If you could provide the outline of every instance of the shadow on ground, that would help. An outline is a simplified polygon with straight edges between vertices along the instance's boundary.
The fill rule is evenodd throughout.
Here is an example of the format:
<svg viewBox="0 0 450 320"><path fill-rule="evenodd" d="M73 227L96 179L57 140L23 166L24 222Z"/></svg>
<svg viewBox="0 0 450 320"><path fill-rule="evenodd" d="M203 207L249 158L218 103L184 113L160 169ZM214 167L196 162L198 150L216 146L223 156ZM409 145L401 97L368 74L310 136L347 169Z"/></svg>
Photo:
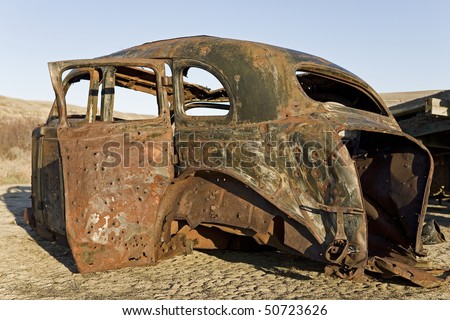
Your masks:
<svg viewBox="0 0 450 320"><path fill-rule="evenodd" d="M24 222L24 209L27 207L31 207L31 186L10 186L4 194L0 195L0 201L4 202L8 210L14 215L16 224L20 227L24 229L35 242L57 260L70 270L71 272L76 273L77 269L69 248L52 241L47 240L41 237Z"/></svg>
<svg viewBox="0 0 450 320"><path fill-rule="evenodd" d="M257 269L269 274L287 277L298 280L311 280L311 277L301 274L302 271L310 271L319 273L323 273L325 265L322 263L314 261L301 257L288 254L274 250L267 249L267 250L254 252L244 251L220 250L199 250L209 255L228 262L235 263L243 263L252 265Z"/></svg>
<svg viewBox="0 0 450 320"><path fill-rule="evenodd" d="M426 218L427 221L433 219L441 226L446 227L450 227L450 202L448 201L444 201L439 204L438 200L432 199L429 200Z"/></svg>

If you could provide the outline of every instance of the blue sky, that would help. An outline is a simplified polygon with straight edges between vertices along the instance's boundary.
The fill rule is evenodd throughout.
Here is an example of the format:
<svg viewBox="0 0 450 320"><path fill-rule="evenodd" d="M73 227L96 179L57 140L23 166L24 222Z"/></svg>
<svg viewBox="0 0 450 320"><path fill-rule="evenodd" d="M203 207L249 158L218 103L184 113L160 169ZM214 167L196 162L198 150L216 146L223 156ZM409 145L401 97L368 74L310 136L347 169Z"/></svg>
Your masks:
<svg viewBox="0 0 450 320"><path fill-rule="evenodd" d="M377 92L409 91L435 89L450 89L450 1L441 0L417 1L351 1L347 0L333 1L261 1L252 0L202 1L113 1L47 1L0 0L0 71L0 95L26 99L43 100L52 100L54 96L49 79L47 65L48 61L96 57L149 41L184 36L204 34L269 43L321 56L353 72L368 82Z"/></svg>

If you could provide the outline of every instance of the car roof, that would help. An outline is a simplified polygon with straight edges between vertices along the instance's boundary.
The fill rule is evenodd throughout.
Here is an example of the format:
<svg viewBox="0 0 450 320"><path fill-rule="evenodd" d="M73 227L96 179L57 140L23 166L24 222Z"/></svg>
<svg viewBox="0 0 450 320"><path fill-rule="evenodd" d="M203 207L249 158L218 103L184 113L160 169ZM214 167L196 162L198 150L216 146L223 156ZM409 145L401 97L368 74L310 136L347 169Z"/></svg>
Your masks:
<svg viewBox="0 0 450 320"><path fill-rule="evenodd" d="M357 82L361 82L364 87L366 84L363 80L349 71L327 60L317 56L294 50L257 42L216 37L203 35L203 36L182 37L178 38L149 42L113 53L106 57L155 58L167 58L171 59L176 58L201 59L202 61L212 63L218 54L222 63L230 60L234 61L238 57L247 57L248 60L259 61L259 63L264 64L265 60L270 60L275 57L286 63L286 62L296 64L301 63L306 64L320 68L326 68L333 69L336 74L340 74Z"/></svg>
<svg viewBox="0 0 450 320"><path fill-rule="evenodd" d="M116 58L153 59L157 58L176 59L188 59L200 62L211 67L221 74L229 83L234 95L239 95L239 119L248 122L264 121L278 118L283 108L287 106L292 98L291 94L295 91L294 87L298 88L298 83L295 76L297 70L312 72L344 81L363 90L384 106L383 102L376 92L364 81L357 76L345 69L320 57L294 50L256 42L207 36L192 36L151 42L125 49L101 58ZM290 73L293 77L287 77Z"/></svg>

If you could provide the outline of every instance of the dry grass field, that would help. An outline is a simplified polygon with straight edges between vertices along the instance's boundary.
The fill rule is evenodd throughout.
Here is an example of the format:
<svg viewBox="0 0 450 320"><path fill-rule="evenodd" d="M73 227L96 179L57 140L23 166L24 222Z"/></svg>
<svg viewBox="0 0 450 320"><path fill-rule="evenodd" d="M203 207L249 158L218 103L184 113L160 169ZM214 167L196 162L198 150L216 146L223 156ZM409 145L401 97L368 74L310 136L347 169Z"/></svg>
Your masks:
<svg viewBox="0 0 450 320"><path fill-rule="evenodd" d="M0 184L31 183L31 162L30 158L31 146L31 130L40 123L44 121L50 109L51 102L27 101L0 96Z"/></svg>

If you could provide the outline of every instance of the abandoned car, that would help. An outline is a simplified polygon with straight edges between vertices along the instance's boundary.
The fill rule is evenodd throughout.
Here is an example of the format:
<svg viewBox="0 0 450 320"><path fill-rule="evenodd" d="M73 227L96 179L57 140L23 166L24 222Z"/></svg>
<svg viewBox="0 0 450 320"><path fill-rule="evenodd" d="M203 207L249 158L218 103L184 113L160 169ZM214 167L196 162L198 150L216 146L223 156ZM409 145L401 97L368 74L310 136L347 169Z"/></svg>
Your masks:
<svg viewBox="0 0 450 320"><path fill-rule="evenodd" d="M28 221L42 237L68 242L79 272L89 272L133 266L151 265L163 259L195 249L250 249L261 244L325 263L327 273L350 279L362 277L365 270L402 276L422 286L434 287L439 280L414 267L416 258L425 254L421 238L433 166L429 152L421 143L403 133L384 103L370 86L352 73L319 57L292 50L259 43L204 36L197 36L148 43L95 59L64 61L48 63L56 98L46 123L33 131L32 207L28 213ZM81 92L86 103L82 112L69 113L67 95L83 86ZM129 92L148 99L144 108L134 109L135 98L128 98Z"/></svg>

